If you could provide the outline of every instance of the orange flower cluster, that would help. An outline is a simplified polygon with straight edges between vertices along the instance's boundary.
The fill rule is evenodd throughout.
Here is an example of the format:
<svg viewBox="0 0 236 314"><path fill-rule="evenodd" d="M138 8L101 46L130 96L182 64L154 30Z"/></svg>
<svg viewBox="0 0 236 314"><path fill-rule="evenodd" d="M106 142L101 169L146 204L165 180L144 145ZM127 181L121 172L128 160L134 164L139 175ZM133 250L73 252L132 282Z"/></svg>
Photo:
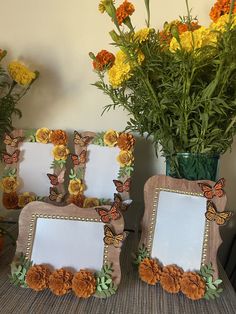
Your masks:
<svg viewBox="0 0 236 314"><path fill-rule="evenodd" d="M87 298L94 294L96 290L96 279L93 273L85 270L81 270L74 275L72 282L72 289L77 296L83 298Z"/></svg>
<svg viewBox="0 0 236 314"><path fill-rule="evenodd" d="M217 0L213 7L212 7L209 15L213 22L217 22L217 21L222 15L229 14L230 8L230 6L231 0ZM236 13L236 1L234 5L233 13Z"/></svg>
<svg viewBox="0 0 236 314"><path fill-rule="evenodd" d="M112 67L115 61L115 56L111 53L106 50L101 50L96 56L94 60L93 61L93 66L96 71L102 71L106 69L108 69Z"/></svg>
<svg viewBox="0 0 236 314"><path fill-rule="evenodd" d="M67 202L69 204L73 203L74 204L77 206L82 208L83 207L84 199L85 201L85 196L82 194L79 193L74 195L72 194L70 194L68 199Z"/></svg>
<svg viewBox="0 0 236 314"><path fill-rule="evenodd" d="M185 32L190 30L193 31L201 27L198 23L199 22L191 22L191 25L190 26L186 23L179 22L177 25L178 33L181 34Z"/></svg>
<svg viewBox="0 0 236 314"><path fill-rule="evenodd" d="M174 265L169 265L164 267L163 266L162 272L160 278L160 283L163 289L168 292L171 293L178 293L180 290L180 282L183 274L183 270L180 268Z"/></svg>
<svg viewBox="0 0 236 314"><path fill-rule="evenodd" d="M132 134L126 133L121 133L118 138L117 141L117 145L121 150L125 150L128 151L132 150L133 147L135 143L135 139Z"/></svg>
<svg viewBox="0 0 236 314"><path fill-rule="evenodd" d="M60 130L52 130L50 133L49 137L49 141L54 145L66 145L67 141L68 141L66 132L62 130L58 129Z"/></svg>
<svg viewBox="0 0 236 314"><path fill-rule="evenodd" d="M161 272L161 268L155 259L146 258L140 263L139 268L139 275L142 281L143 281L151 285L155 285L160 279Z"/></svg>
<svg viewBox="0 0 236 314"><path fill-rule="evenodd" d="M116 13L116 17L119 25L121 25L125 19L131 15L132 15L135 10L135 9L132 3L131 3L126 0L117 8Z"/></svg>
<svg viewBox="0 0 236 314"><path fill-rule="evenodd" d="M49 280L49 284L48 286L49 288L54 294L59 296L63 295L67 293L71 290L72 285L72 281L73 275L70 271L66 271L66 270L62 268L58 270L57 270L50 275Z"/></svg>
<svg viewBox="0 0 236 314"><path fill-rule="evenodd" d="M35 265L31 267L30 268L26 275L26 282L28 286L29 287L34 290L37 291L41 291L47 288L48 288L49 278L49 277L51 274L51 273L47 266L43 265Z"/></svg>
<svg viewBox="0 0 236 314"><path fill-rule="evenodd" d="M198 274L194 272L185 272L183 275L183 276L180 283L181 287L181 291L189 298L193 300L197 300L203 298L204 295L206 290L206 286L205 282L202 277Z"/></svg>
<svg viewBox="0 0 236 314"><path fill-rule="evenodd" d="M6 209L17 209L18 207L18 196L16 192L13 192L9 193L3 193L3 197L2 200L3 204Z"/></svg>

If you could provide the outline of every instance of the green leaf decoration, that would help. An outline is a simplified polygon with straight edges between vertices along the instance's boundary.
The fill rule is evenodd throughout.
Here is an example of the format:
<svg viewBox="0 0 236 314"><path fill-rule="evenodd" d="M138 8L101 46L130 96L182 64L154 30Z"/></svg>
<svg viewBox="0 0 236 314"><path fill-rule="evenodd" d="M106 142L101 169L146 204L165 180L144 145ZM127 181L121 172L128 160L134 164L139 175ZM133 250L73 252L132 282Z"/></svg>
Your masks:
<svg viewBox="0 0 236 314"><path fill-rule="evenodd" d="M7 177L16 177L17 169L15 168L8 168L4 170L3 173L2 178Z"/></svg>
<svg viewBox="0 0 236 314"><path fill-rule="evenodd" d="M27 285L25 281L25 277L28 270L31 266L32 266L33 262L27 259L25 255L22 253L21 253L17 261L13 261L11 265L11 273L9 276L10 281L13 285L27 288Z"/></svg>
<svg viewBox="0 0 236 314"><path fill-rule="evenodd" d="M206 300L214 299L220 296L220 293L224 290L221 288L219 288L219 286L222 282L222 280L220 279L216 279L213 283L213 277L214 269L212 268L212 264L208 264L210 265L203 265L200 270L200 274L203 278L206 284L206 291L204 297Z"/></svg>
<svg viewBox="0 0 236 314"><path fill-rule="evenodd" d="M51 165L50 168L50 169L54 169L58 168L62 169L65 165L66 164L66 160L54 160Z"/></svg>
<svg viewBox="0 0 236 314"><path fill-rule="evenodd" d="M74 169L71 169L70 171L69 178L72 179L82 179L84 178L84 174L85 170L84 168L80 168L79 166L75 172Z"/></svg>
<svg viewBox="0 0 236 314"><path fill-rule="evenodd" d="M146 258L150 258L150 254L145 246L143 245L144 246L140 247L134 261L134 264L138 265Z"/></svg>
<svg viewBox="0 0 236 314"><path fill-rule="evenodd" d="M117 288L114 284L112 280L112 274L113 270L111 265L106 264L102 267L101 271L97 272L96 277L97 284L96 291L95 295L99 297L104 298L108 297L116 293Z"/></svg>
<svg viewBox="0 0 236 314"><path fill-rule="evenodd" d="M134 170L134 167L132 166L124 166L126 167L121 167L118 173L118 179L120 179L127 176L130 177Z"/></svg>
<svg viewBox="0 0 236 314"><path fill-rule="evenodd" d="M106 146L104 142L104 136L105 132L99 132L101 133L97 133L95 137L93 139L91 143L92 144L102 146Z"/></svg>
<svg viewBox="0 0 236 314"><path fill-rule="evenodd" d="M110 205L112 201L113 200L109 199L108 199L103 198L99 199L99 204L102 205Z"/></svg>
<svg viewBox="0 0 236 314"><path fill-rule="evenodd" d="M36 196L35 199L37 201L42 201L46 198L43 196Z"/></svg>
<svg viewBox="0 0 236 314"><path fill-rule="evenodd" d="M28 142L36 142L36 136L35 138L36 130L34 129L28 129L30 130L26 130L25 133L25 140Z"/></svg>

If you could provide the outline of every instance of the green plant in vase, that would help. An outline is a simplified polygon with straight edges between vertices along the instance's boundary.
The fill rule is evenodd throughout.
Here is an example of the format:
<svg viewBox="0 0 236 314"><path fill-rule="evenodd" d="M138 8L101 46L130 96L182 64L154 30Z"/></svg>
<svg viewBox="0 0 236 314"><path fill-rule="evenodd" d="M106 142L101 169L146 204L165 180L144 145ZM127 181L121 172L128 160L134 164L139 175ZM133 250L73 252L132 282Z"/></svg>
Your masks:
<svg viewBox="0 0 236 314"><path fill-rule="evenodd" d="M173 21L165 23L162 31L150 27L150 8L148 0L144 1L147 11L146 27L136 30L132 23L131 16L135 10L134 5L126 0L117 7L113 0L101 0L99 6L100 11L108 14L114 23L115 29L110 32L113 43L117 48L116 56L106 50L102 50L97 54L90 53L93 63L93 67L98 75L98 81L93 84L111 98L111 103L105 106L104 111L121 107L129 112L130 117L126 128L151 138L156 148L160 143L162 155L167 159L167 169L172 176L192 179L214 179L219 155L223 154L231 147L236 130L236 14L236 8L235 1L218 0L211 10L210 16L213 21L208 27L201 26L196 18L192 16L186 0L187 15Z"/></svg>

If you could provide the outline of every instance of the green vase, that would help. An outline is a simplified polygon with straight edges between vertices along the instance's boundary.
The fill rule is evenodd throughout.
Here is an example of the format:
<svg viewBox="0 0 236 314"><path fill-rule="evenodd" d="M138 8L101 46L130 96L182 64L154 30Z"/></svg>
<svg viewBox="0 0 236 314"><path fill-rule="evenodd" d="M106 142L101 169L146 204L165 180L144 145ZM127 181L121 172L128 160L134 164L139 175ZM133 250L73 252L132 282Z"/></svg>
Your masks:
<svg viewBox="0 0 236 314"><path fill-rule="evenodd" d="M218 174L219 154L191 153L177 153L173 158L166 157L166 175L176 178L192 180L209 180L216 181Z"/></svg>

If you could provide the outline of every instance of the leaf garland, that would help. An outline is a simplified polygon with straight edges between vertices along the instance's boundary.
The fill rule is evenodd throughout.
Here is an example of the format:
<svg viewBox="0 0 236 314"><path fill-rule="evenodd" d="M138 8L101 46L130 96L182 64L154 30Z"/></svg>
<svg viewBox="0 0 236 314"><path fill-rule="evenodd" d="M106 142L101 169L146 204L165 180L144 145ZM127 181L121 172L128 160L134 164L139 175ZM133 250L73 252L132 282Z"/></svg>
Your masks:
<svg viewBox="0 0 236 314"><path fill-rule="evenodd" d="M84 174L85 170L84 168L78 167L76 171L73 169L70 170L69 178L72 179L80 179L80 180L84 178Z"/></svg>
<svg viewBox="0 0 236 314"><path fill-rule="evenodd" d="M17 170L16 168L12 168L8 167L10 168L5 168L3 172L2 178L9 177L16 177Z"/></svg>
<svg viewBox="0 0 236 314"><path fill-rule="evenodd" d="M220 293L224 290L221 288L219 288L219 286L222 282L222 280L220 279L216 279L214 282L213 279L214 268L213 270L212 265L211 263L208 265L203 265L200 270L200 274L203 278L206 284L206 291L204 297L206 300L214 299L220 296Z"/></svg>
<svg viewBox="0 0 236 314"><path fill-rule="evenodd" d="M133 171L134 171L134 167L132 166L123 166L125 167L120 167L120 169L118 173L118 179L120 179L127 176L130 177Z"/></svg>
<svg viewBox="0 0 236 314"><path fill-rule="evenodd" d="M117 287L113 282L112 277L112 271L113 273L112 265L109 265L105 264L100 271L96 273L96 277L97 285L95 295L99 297L104 298L108 297L116 293Z"/></svg>
<svg viewBox="0 0 236 314"><path fill-rule="evenodd" d="M62 169L65 165L66 164L66 160L54 160L51 165L50 168L50 169L54 169L58 168Z"/></svg>
<svg viewBox="0 0 236 314"><path fill-rule="evenodd" d="M36 135L35 137L36 132L35 129L27 129L29 130L25 130L25 135L24 133L25 137L25 141L30 142L36 142Z"/></svg>
<svg viewBox="0 0 236 314"><path fill-rule="evenodd" d="M19 257L18 261L13 261L11 264L11 275L9 275L10 282L15 286L27 288L28 287L25 281L26 274L29 268L32 266L33 262L26 258L26 257L22 252L19 256Z"/></svg>
<svg viewBox="0 0 236 314"><path fill-rule="evenodd" d="M105 132L100 132L96 134L91 143L92 144L102 146L106 146L104 142L104 136Z"/></svg>
<svg viewBox="0 0 236 314"><path fill-rule="evenodd" d="M133 263L137 265L138 265L146 258L150 258L150 254L147 249L143 244L140 248L139 246L138 252Z"/></svg>

